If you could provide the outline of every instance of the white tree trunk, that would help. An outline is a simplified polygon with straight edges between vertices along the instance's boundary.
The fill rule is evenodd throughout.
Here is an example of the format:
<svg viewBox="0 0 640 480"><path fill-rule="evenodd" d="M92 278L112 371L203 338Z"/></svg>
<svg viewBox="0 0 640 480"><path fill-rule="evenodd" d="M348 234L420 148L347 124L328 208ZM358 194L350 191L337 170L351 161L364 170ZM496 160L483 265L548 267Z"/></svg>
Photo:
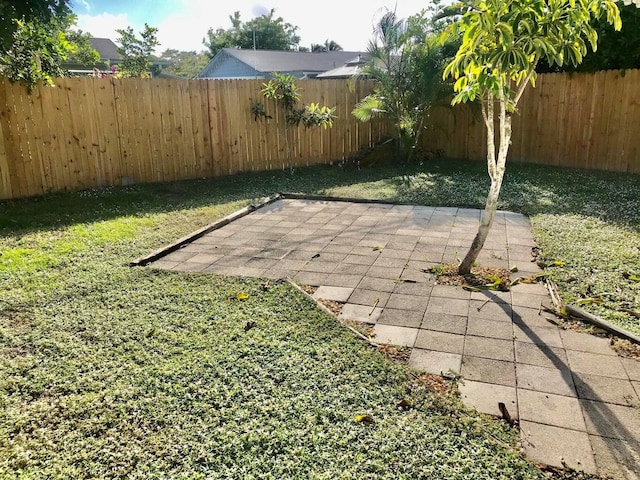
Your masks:
<svg viewBox="0 0 640 480"><path fill-rule="evenodd" d="M487 156L488 170L491 180L491 184L479 228L470 248L458 269L459 274L465 275L470 273L471 269L483 247L494 220L505 169L507 156L511 135L511 115L507 113L507 106L505 97L503 92L499 97L500 140L497 158L495 152L494 97L489 93L486 103L483 107L483 115L487 129Z"/></svg>

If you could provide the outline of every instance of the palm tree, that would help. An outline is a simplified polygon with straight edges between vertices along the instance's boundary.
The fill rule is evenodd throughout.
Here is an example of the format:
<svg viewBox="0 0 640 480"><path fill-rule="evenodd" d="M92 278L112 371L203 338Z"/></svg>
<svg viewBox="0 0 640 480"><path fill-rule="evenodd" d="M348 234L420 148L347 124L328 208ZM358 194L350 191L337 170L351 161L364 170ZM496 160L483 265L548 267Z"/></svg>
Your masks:
<svg viewBox="0 0 640 480"><path fill-rule="evenodd" d="M428 21L422 16L411 17L407 20L398 18L394 11L387 11L376 24L373 38L369 43L367 51L371 61L363 68L361 75L374 79L378 83L373 93L365 98L355 107L352 114L361 121L367 121L377 114L386 115L394 125L394 154L397 161L404 162L412 159L420 140L421 133L428 119L429 112L434 106L447 105L452 91L451 86L442 80L442 73L449 57L455 54L455 46L439 44L437 36L430 31Z"/></svg>
<svg viewBox="0 0 640 480"><path fill-rule="evenodd" d="M336 42L332 40L331 41L327 39L323 44L311 44L311 52L324 52L339 51L343 51L343 48Z"/></svg>

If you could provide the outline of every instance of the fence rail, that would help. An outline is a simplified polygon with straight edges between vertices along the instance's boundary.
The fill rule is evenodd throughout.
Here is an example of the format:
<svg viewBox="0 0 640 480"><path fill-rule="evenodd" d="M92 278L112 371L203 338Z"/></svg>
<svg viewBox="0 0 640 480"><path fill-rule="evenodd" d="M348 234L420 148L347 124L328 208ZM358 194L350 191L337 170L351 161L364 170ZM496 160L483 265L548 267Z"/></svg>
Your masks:
<svg viewBox="0 0 640 480"><path fill-rule="evenodd" d="M56 80L56 88L41 86L28 95L24 86L0 80L0 198L6 199L134 182L159 182L226 175L241 172L284 168L288 164L279 112L275 106L267 104L267 111L274 119L255 122L250 112L250 99L261 99L262 80L181 80L68 78ZM386 132L385 122L379 120L369 123L358 122L350 113L357 102L372 90L373 82L362 81L350 86L346 82L308 80L299 82L303 103L314 102L336 107L337 118L332 129L299 127L290 130L293 166L304 166L346 158L381 138Z"/></svg>
<svg viewBox="0 0 640 480"><path fill-rule="evenodd" d="M202 177L212 177L250 171L281 169L288 165L279 113L273 105L266 105L273 120L256 122L250 114L250 99L260 99L261 80L75 79L57 79L55 88L41 86L29 95L21 85L0 80L0 199L6 199L134 182L160 182ZM514 117L509 161L523 161L554 165L640 173L640 70L598 72L594 74L540 74L535 88L528 88ZM373 89L373 82L361 81L352 86L347 81L325 80L299 81L304 103L315 102L337 107L338 118L332 129L291 129L294 166L304 166L344 159L387 134L387 124L381 119L368 123L359 123L350 113L354 105ZM451 158L485 159L486 143L483 121L468 106L452 109L440 108L431 114L436 127L425 132L423 137L425 149L442 150Z"/></svg>
<svg viewBox="0 0 640 480"><path fill-rule="evenodd" d="M513 117L513 133L509 156L510 161L635 173L640 173L640 70L606 71L591 74L539 74L535 88L528 87L518 106L518 111ZM437 127L427 132L423 139L425 148L444 151L447 156L455 158L486 159L486 136L484 124L479 111L475 112L468 105L450 110L441 108L433 112L432 119Z"/></svg>

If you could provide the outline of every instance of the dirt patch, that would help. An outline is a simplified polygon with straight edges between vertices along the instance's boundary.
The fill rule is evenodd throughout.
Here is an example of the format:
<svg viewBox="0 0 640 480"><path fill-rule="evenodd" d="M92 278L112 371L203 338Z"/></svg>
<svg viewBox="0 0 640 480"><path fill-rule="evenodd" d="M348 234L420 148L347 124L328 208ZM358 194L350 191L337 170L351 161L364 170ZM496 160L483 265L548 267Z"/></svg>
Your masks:
<svg viewBox="0 0 640 480"><path fill-rule="evenodd" d="M452 393L455 389L455 382L448 380L443 377L439 375L425 373L414 375L415 381L422 385L426 386L429 390L442 395L448 395Z"/></svg>
<svg viewBox="0 0 640 480"><path fill-rule="evenodd" d="M378 345L378 349L383 353L389 358L394 361L405 364L408 363L411 353L412 349L408 347L404 347L391 345L388 344Z"/></svg>
<svg viewBox="0 0 640 480"><path fill-rule="evenodd" d="M619 337L611 337L610 342L612 347L617 354L624 357L640 359L640 345L634 343L628 340L617 338Z"/></svg>
<svg viewBox="0 0 640 480"><path fill-rule="evenodd" d="M428 272L436 276L435 284L461 286L468 289L485 289L506 291L510 290L511 282L510 278L511 274L510 270L490 267L473 267L470 274L461 276L458 272L458 265L450 264L445 264L430 268Z"/></svg>
<svg viewBox="0 0 640 480"><path fill-rule="evenodd" d="M300 285L300 288L306 293L310 295L313 295L318 289L318 287L307 285Z"/></svg>
<svg viewBox="0 0 640 480"><path fill-rule="evenodd" d="M341 312L344 305L344 303L334 301L321 298L317 300L319 301L318 302L325 306L329 311L336 316L338 316Z"/></svg>

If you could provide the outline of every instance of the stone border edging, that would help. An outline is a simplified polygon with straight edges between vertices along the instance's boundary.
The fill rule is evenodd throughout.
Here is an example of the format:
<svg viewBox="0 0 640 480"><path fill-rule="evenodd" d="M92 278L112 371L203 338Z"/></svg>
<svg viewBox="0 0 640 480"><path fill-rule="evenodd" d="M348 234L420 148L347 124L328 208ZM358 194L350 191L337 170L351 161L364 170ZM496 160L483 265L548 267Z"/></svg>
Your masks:
<svg viewBox="0 0 640 480"><path fill-rule="evenodd" d="M266 197L262 199L256 204L251 204L239 210L188 235L183 237L172 243L164 246L157 250L145 256L139 258L129 263L129 266L145 266L152 262L157 260L179 249L183 246L201 237L230 223L274 202L283 198L282 194L277 194L270 197Z"/></svg>

